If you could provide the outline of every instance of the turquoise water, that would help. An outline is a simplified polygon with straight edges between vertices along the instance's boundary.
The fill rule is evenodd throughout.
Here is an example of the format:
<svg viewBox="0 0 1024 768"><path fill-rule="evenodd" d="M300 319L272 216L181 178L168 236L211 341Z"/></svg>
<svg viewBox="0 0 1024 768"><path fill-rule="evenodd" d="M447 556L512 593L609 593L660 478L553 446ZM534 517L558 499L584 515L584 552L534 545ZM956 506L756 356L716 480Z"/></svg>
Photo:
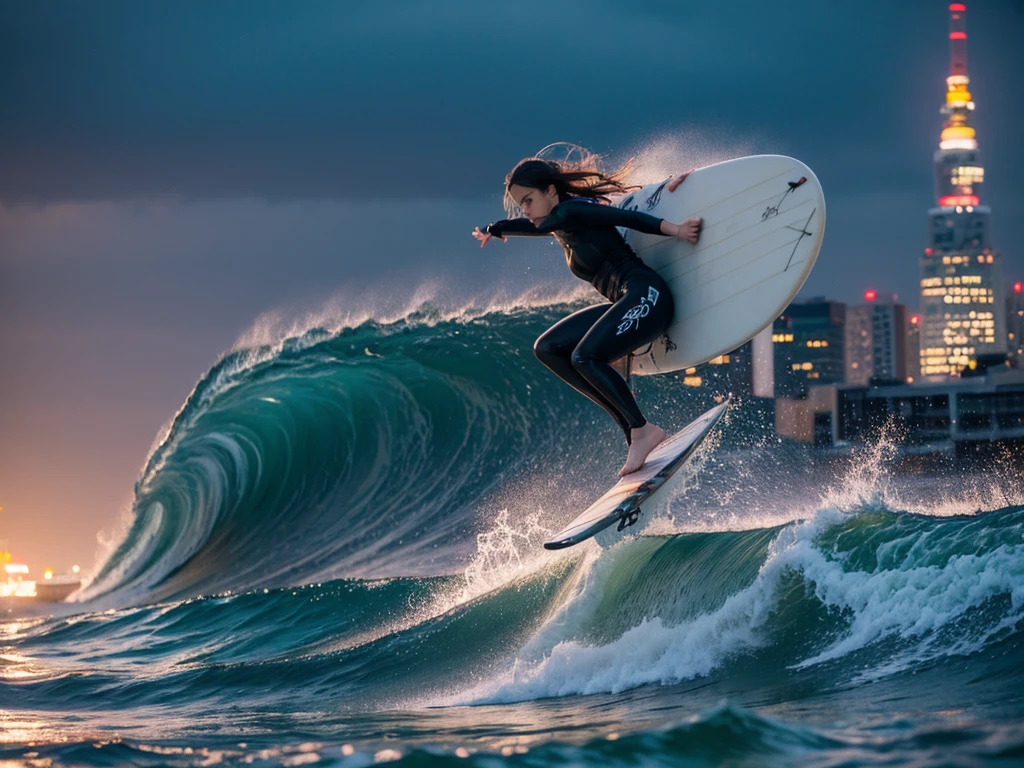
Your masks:
<svg viewBox="0 0 1024 768"><path fill-rule="evenodd" d="M546 373L531 355L532 339L572 307L558 305L448 316L427 308L397 321L324 331L230 352L200 381L145 464L123 541L111 549L78 604L57 607L55 615L1 615L0 759L26 765L364 765L392 759L407 765L705 765L1020 764L1024 757L1024 512L1019 455L972 469L936 466L916 475L887 464L885 446L839 462L764 436L754 402L733 408L718 439L694 461L681 492L642 534L604 550L593 544L547 553L539 544L608 485L622 456L621 436L604 414ZM641 402L658 423L678 428L712 404L712 392L693 392L669 376L637 382Z"/></svg>

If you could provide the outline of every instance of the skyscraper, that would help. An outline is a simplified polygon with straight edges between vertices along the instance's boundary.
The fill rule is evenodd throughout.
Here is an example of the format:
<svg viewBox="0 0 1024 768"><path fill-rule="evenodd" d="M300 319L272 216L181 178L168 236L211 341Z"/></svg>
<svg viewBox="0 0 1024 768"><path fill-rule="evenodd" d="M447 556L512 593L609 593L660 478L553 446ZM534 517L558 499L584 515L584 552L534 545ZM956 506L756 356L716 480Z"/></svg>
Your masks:
<svg viewBox="0 0 1024 768"><path fill-rule="evenodd" d="M864 293L865 304L847 307L845 333L845 383L864 386L878 380L905 382L910 374L907 367L908 349L908 317L906 307L896 302L895 297L886 298L878 295L876 291L870 290Z"/></svg>
<svg viewBox="0 0 1024 768"><path fill-rule="evenodd" d="M776 396L794 397L805 393L814 385L842 383L845 375L845 336L846 304L830 301L821 296L809 300L792 302L773 324L772 338L774 349L774 387Z"/></svg>
<svg viewBox="0 0 1024 768"><path fill-rule="evenodd" d="M933 380L957 375L969 363L981 355L1006 352L1006 334L1000 254L992 249L990 241L990 208L979 203L984 174L974 128L969 123L975 106L968 88L966 49L966 7L964 3L951 3L949 32L951 63L945 103L940 111L948 116L941 133L939 148L934 155L936 206L928 211L930 243L920 258L921 293L920 358L922 377Z"/></svg>

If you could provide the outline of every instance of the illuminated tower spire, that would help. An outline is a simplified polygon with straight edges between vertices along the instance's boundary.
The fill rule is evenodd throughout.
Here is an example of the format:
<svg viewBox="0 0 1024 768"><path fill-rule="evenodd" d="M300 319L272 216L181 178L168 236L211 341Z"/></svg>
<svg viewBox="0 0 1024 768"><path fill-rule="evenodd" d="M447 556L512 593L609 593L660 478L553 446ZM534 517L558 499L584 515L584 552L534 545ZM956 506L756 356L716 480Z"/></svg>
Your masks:
<svg viewBox="0 0 1024 768"><path fill-rule="evenodd" d="M954 3L949 6L950 18L950 37L951 77L967 77L966 35L966 6L962 3ZM953 90L952 84L947 80L951 91Z"/></svg>
<svg viewBox="0 0 1024 768"><path fill-rule="evenodd" d="M964 369L1006 353L1000 254L990 247L990 209L980 204L983 173L975 130L969 123L975 107L970 91L967 64L966 4L954 1L949 6L950 71L942 113L947 116L934 157L936 208L929 210L930 243L920 258L921 292L920 352L921 376L933 379L959 375Z"/></svg>
<svg viewBox="0 0 1024 768"><path fill-rule="evenodd" d="M939 206L975 206L979 204L984 171L981 165L975 130L968 122L975 106L969 88L970 80L967 73L967 55L966 8L965 3L950 3L949 8L950 74L946 79L947 88L946 101L941 110L948 117L942 129L939 150L935 155L936 193Z"/></svg>

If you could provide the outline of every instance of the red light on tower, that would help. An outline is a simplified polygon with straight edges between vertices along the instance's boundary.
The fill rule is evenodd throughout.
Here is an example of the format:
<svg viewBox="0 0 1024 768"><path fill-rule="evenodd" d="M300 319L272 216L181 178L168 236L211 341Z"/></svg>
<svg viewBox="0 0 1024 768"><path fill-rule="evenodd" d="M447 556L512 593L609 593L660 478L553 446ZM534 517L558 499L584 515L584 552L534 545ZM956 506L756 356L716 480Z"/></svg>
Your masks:
<svg viewBox="0 0 1024 768"><path fill-rule="evenodd" d="M912 315L910 318L910 323L913 325L918 325L920 321L920 316L918 315Z"/></svg>
<svg viewBox="0 0 1024 768"><path fill-rule="evenodd" d="M872 289L869 289L864 292L864 299L867 301L874 301L877 297L876 291Z"/></svg>
<svg viewBox="0 0 1024 768"><path fill-rule="evenodd" d="M1024 283L1018 281L1013 284L1013 288L1014 292L1019 293L1024 292Z"/></svg>
<svg viewBox="0 0 1024 768"><path fill-rule="evenodd" d="M972 206L978 206L980 201L979 196L975 195L947 195L939 198L939 207Z"/></svg>
<svg viewBox="0 0 1024 768"><path fill-rule="evenodd" d="M962 12L966 11L966 6L961 3L954 3L949 5L949 10L953 12Z"/></svg>
<svg viewBox="0 0 1024 768"><path fill-rule="evenodd" d="M933 254L933 248L929 247L925 249L925 255L928 256L932 256Z"/></svg>

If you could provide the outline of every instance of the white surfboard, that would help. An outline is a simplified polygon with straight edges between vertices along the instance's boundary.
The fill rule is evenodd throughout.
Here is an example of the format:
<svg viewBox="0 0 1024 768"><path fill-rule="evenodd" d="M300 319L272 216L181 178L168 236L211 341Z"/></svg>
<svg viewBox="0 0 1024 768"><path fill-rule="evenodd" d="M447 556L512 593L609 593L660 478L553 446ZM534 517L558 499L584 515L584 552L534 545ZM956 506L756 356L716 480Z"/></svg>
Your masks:
<svg viewBox="0 0 1024 768"><path fill-rule="evenodd" d="M616 524L619 532L626 531L639 522L642 514L641 505L653 505L666 490L669 479L684 466L698 446L708 435L725 412L729 403L727 401L705 413L682 430L667 438L654 449L641 469L624 477L580 515L543 545L548 549L560 549L579 543Z"/></svg>
<svg viewBox="0 0 1024 768"><path fill-rule="evenodd" d="M704 219L698 244L620 228L627 241L644 262L659 272L671 288L677 313L665 337L633 353L631 372L635 375L663 373L698 365L740 347L780 316L804 284L820 249L825 227L825 202L821 187L811 169L796 159L778 155L761 155L730 160L693 171L672 194L665 190L666 182L648 185L618 202L619 208L639 210L678 224L693 215Z"/></svg>

